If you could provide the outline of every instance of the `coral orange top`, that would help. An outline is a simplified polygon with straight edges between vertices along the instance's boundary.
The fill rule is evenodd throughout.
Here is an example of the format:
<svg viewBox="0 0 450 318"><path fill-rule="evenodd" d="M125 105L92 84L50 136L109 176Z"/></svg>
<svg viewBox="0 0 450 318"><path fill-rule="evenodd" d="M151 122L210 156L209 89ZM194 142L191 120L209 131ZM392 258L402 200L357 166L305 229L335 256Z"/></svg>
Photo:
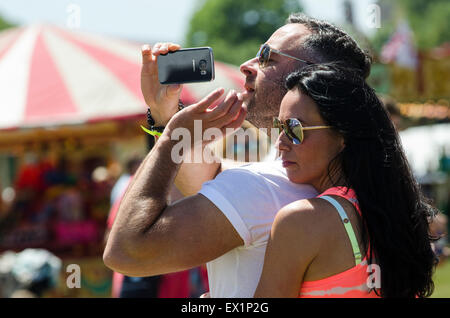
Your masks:
<svg viewBox="0 0 450 318"><path fill-rule="evenodd" d="M341 205L329 195L334 195L346 198L354 205L357 211L361 214L355 192L351 189L343 187L334 187L317 196L328 201L337 209L352 244L353 251L355 256L355 266L341 273L322 279L314 281L303 282L299 294L299 298L379 298L371 287L378 285L373 280L372 267L367 264L367 255L362 261L356 237L352 227L350 221Z"/></svg>

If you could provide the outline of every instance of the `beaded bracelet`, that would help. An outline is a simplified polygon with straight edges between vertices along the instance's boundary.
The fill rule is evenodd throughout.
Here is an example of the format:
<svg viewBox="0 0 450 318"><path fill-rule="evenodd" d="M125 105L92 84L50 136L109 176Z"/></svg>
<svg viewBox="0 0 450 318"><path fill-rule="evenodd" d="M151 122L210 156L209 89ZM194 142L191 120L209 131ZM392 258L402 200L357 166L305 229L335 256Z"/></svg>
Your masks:
<svg viewBox="0 0 450 318"><path fill-rule="evenodd" d="M163 132L165 127L163 126L154 126L155 122L151 114L150 108L148 108L147 111L147 120L149 127L150 125L150 130L141 125L141 128L147 133L155 137L157 137L161 136ZM180 100L178 103L178 111L182 110L185 106Z"/></svg>

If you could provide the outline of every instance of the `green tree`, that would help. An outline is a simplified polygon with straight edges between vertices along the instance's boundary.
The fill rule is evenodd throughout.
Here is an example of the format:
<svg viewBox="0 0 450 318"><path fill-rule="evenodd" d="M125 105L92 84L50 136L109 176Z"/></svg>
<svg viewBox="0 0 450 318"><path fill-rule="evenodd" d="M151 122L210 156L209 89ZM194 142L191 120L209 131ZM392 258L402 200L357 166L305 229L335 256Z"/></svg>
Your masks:
<svg viewBox="0 0 450 318"><path fill-rule="evenodd" d="M7 21L0 15L0 30L2 30L13 26L13 24L12 24Z"/></svg>
<svg viewBox="0 0 450 318"><path fill-rule="evenodd" d="M371 40L374 48L379 52L384 44L388 41L390 37L395 31L398 21L403 18L407 20L414 34L415 43L419 49L427 49L438 46L445 42L450 40L450 2L447 0L401 0L394 2L387 0L379 0L378 2L381 6L389 9L382 12L390 15L388 19L384 19L381 27Z"/></svg>
<svg viewBox="0 0 450 318"><path fill-rule="evenodd" d="M276 29L283 25L290 13L302 11L301 7L298 0L208 0L199 2L199 8L193 16L191 20L185 43L186 47L207 46L213 47L215 59L232 64L238 65L249 58L254 57L260 45L265 42Z"/></svg>
<svg viewBox="0 0 450 318"><path fill-rule="evenodd" d="M421 8L412 7L408 10L409 14L408 14L412 29L413 29L416 35L416 40L419 47L425 49L434 47L446 42L450 41L450 1L444 0L410 1L402 0L402 1L414 3L417 2L424 2L426 5L423 12L419 11Z"/></svg>

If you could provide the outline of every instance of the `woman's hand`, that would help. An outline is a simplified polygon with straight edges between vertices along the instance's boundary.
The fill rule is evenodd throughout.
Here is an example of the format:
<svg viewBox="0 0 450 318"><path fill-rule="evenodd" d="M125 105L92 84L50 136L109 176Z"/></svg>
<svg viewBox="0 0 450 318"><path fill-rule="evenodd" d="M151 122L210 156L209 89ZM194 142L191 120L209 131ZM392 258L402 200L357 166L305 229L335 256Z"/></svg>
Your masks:
<svg viewBox="0 0 450 318"><path fill-rule="evenodd" d="M207 109L212 105L217 102L224 92L224 89L221 88L214 91L197 103L187 107L173 116L165 129L171 133L178 128L183 128L190 133L191 141L191 146L202 144L203 146L220 137L224 137L226 134L231 133L241 126L246 116L247 112L246 108L242 106L243 100L241 94L237 94L234 90L230 91L222 103L212 109ZM198 135L201 131L201 136Z"/></svg>

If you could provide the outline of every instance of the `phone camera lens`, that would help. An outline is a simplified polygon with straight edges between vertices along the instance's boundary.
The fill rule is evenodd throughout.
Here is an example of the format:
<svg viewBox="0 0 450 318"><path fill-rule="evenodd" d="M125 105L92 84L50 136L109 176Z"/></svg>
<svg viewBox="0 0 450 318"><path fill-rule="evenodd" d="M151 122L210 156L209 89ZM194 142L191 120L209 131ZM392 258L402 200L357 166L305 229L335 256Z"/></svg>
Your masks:
<svg viewBox="0 0 450 318"><path fill-rule="evenodd" d="M206 60L200 60L199 63L199 67L201 71L205 71L207 66L207 64Z"/></svg>

